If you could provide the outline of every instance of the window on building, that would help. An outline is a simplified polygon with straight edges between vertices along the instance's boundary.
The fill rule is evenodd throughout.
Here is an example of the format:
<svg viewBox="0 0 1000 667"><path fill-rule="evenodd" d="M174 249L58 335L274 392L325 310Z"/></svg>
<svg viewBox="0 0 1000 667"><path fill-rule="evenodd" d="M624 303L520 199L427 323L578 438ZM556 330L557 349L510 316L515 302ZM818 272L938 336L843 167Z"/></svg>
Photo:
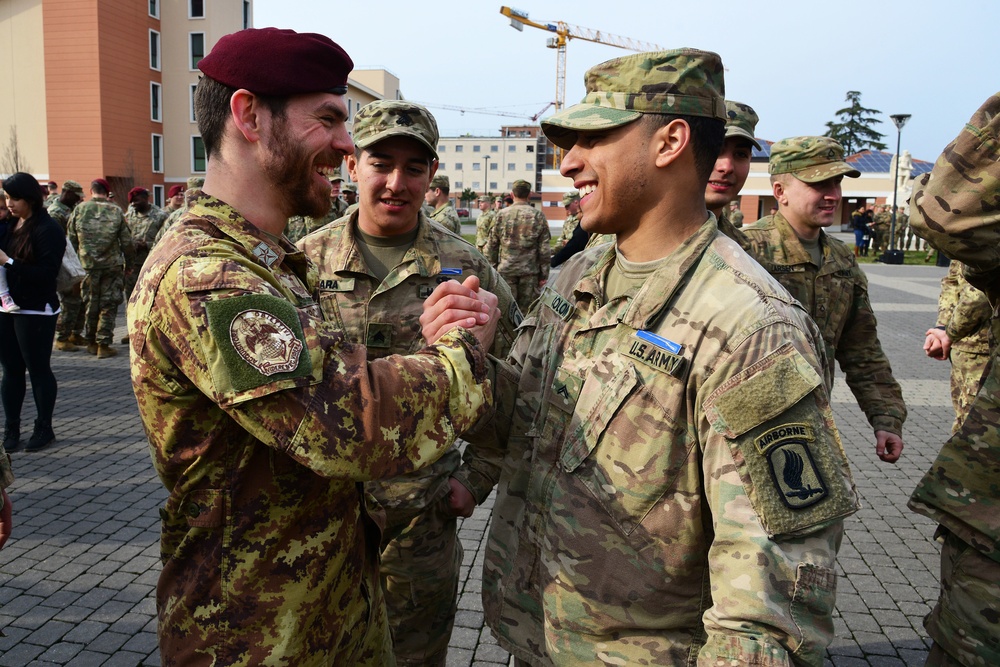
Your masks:
<svg viewBox="0 0 1000 667"><path fill-rule="evenodd" d="M155 173L163 173L163 136L158 134L152 134L152 171Z"/></svg>
<svg viewBox="0 0 1000 667"><path fill-rule="evenodd" d="M464 146L462 145L456 145L455 147L455 151L458 152L463 152L464 148Z"/></svg>
<svg viewBox="0 0 1000 667"><path fill-rule="evenodd" d="M474 145L473 148L473 152L481 152L481 146L479 145Z"/></svg>
<svg viewBox="0 0 1000 667"><path fill-rule="evenodd" d="M243 5L243 28L247 30L250 26L250 4L249 0L244 0Z"/></svg>
<svg viewBox="0 0 1000 667"><path fill-rule="evenodd" d="M444 152L446 151L446 147L445 145L441 145L439 144L437 148L437 150L439 154Z"/></svg>
<svg viewBox="0 0 1000 667"><path fill-rule="evenodd" d="M189 0L189 18L205 18L205 4L204 0Z"/></svg>
<svg viewBox="0 0 1000 667"><path fill-rule="evenodd" d="M205 34L200 32L190 33L190 70L197 70L199 62L205 57Z"/></svg>
<svg viewBox="0 0 1000 667"><path fill-rule="evenodd" d="M191 143L191 167L193 173L202 173L206 171L206 155L204 142L201 136L193 136Z"/></svg>
<svg viewBox="0 0 1000 667"><path fill-rule="evenodd" d="M455 188L459 190L461 190L463 187L463 182L461 181L456 181L455 184Z"/></svg>
<svg viewBox="0 0 1000 667"><path fill-rule="evenodd" d="M439 169L443 170L446 169L446 164L442 162L439 162Z"/></svg>
<svg viewBox="0 0 1000 667"><path fill-rule="evenodd" d="M472 169L475 171L479 171L481 165L478 163L474 163Z"/></svg>
<svg viewBox="0 0 1000 667"><path fill-rule="evenodd" d="M151 120L158 122L162 122L161 103L161 84L154 82L150 82L150 92L151 96L150 100L151 106Z"/></svg>
<svg viewBox="0 0 1000 667"><path fill-rule="evenodd" d="M164 185L153 185L153 202L156 206L161 207L164 205Z"/></svg>
<svg viewBox="0 0 1000 667"><path fill-rule="evenodd" d="M516 169L516 164L514 163L508 163L507 165L507 169L508 171L512 171Z"/></svg>
<svg viewBox="0 0 1000 667"><path fill-rule="evenodd" d="M508 145L508 152L516 152L516 145L515 145L511 144L513 145Z"/></svg>
<svg viewBox="0 0 1000 667"><path fill-rule="evenodd" d="M457 163L455 163L455 169L458 170L462 170L463 168L463 163L459 162Z"/></svg>
<svg viewBox="0 0 1000 667"><path fill-rule="evenodd" d="M495 153L499 152L499 146L497 145L491 145L490 150L491 153Z"/></svg>
<svg viewBox="0 0 1000 667"><path fill-rule="evenodd" d="M494 162L489 164L490 168L491 171L498 170L499 165L496 163Z"/></svg>
<svg viewBox="0 0 1000 667"><path fill-rule="evenodd" d="M480 182L478 181L474 181L472 184L472 188L475 190L479 190L480 188Z"/></svg>
<svg viewBox="0 0 1000 667"><path fill-rule="evenodd" d="M193 124L197 122L196 118L195 105L195 92L198 84L190 84L190 120Z"/></svg>
<svg viewBox="0 0 1000 667"><path fill-rule="evenodd" d="M159 0L149 0L149 16L159 19Z"/></svg>
<svg viewBox="0 0 1000 667"><path fill-rule="evenodd" d="M498 186L497 182L490 182L489 187L491 191L495 191L496 190Z"/></svg>
<svg viewBox="0 0 1000 667"><path fill-rule="evenodd" d="M525 169L530 171L534 169L534 164L529 162L530 163L525 163Z"/></svg>
<svg viewBox="0 0 1000 667"><path fill-rule="evenodd" d="M150 68L156 70L160 70L160 33L154 30L149 30L149 44Z"/></svg>
<svg viewBox="0 0 1000 667"><path fill-rule="evenodd" d="M534 146L529 144L529 145L526 146L526 151L530 153L534 152Z"/></svg>

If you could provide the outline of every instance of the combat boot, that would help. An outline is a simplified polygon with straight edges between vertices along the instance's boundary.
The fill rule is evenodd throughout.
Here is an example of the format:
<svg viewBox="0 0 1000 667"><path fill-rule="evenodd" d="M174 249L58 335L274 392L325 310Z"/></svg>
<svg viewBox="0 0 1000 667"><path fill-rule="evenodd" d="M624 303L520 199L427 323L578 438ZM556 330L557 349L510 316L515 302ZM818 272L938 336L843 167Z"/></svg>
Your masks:
<svg viewBox="0 0 1000 667"><path fill-rule="evenodd" d="M72 333L67 340L71 343L78 346L84 346L88 345L89 341L82 336L76 333Z"/></svg>
<svg viewBox="0 0 1000 667"><path fill-rule="evenodd" d="M34 430L25 448L28 452L40 450L55 440L55 436L50 424L37 419L34 421Z"/></svg>
<svg viewBox="0 0 1000 667"><path fill-rule="evenodd" d="M105 358L113 357L118 355L118 351L116 349L104 344L99 344L96 354L98 359Z"/></svg>
<svg viewBox="0 0 1000 667"><path fill-rule="evenodd" d="M89 354L97 355L99 346L95 341L88 341L86 349Z"/></svg>
<svg viewBox="0 0 1000 667"><path fill-rule="evenodd" d="M80 348L68 340L57 340L54 346L56 350L71 352L76 351Z"/></svg>
<svg viewBox="0 0 1000 667"><path fill-rule="evenodd" d="M16 451L20 445L20 421L16 421L14 422L6 422L5 424L3 438L3 447L6 452Z"/></svg>

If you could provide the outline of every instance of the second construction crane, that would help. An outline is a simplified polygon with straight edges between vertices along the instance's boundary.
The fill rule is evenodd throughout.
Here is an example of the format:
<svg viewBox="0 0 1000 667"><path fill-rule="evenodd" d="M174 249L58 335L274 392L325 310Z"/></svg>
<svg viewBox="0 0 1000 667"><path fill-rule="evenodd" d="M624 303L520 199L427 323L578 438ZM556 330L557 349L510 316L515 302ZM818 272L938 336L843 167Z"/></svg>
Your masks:
<svg viewBox="0 0 1000 667"><path fill-rule="evenodd" d="M569 24L561 21L542 23L530 20L526 12L502 6L499 12L510 19L512 27L522 32L525 25L554 33L555 37L550 38L546 45L557 50L557 72L555 108L557 112L565 107L566 67L566 47L569 39L578 39L612 46L633 51L661 51L665 48L655 44L631 39Z"/></svg>

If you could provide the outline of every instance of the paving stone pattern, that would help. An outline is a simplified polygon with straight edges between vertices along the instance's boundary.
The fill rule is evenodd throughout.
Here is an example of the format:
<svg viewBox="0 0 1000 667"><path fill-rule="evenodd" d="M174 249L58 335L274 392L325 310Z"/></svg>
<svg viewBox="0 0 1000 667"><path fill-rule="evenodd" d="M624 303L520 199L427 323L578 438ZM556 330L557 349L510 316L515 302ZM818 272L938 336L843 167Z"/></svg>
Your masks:
<svg viewBox="0 0 1000 667"><path fill-rule="evenodd" d="M167 495L153 471L131 389L124 346L115 346L124 354L102 361L83 352L52 354L60 391L54 426L59 441L39 453L13 453L16 482L10 491L15 508L15 534L0 554L0 638L0 667L33 665L114 666L158 665L154 594L158 570L158 510ZM938 284L945 271L934 266L867 266L882 343L904 388L910 414L905 430L906 449L898 466L881 463L874 454L874 436L841 376L833 396L837 421L865 508L849 520L839 560L840 575L835 623L836 635L825 664L840 667L922 665L928 646L921 620L937 597L938 553L931 522L906 510L906 499L950 432L952 419L947 364L928 360L922 352L923 332L934 323ZM459 608L447 664L459 667L507 665L509 658L484 626L481 598L482 547L489 523L492 499L459 525L465 553ZM21 417L28 434L35 412L29 391ZM123 315L115 338L125 333Z"/></svg>

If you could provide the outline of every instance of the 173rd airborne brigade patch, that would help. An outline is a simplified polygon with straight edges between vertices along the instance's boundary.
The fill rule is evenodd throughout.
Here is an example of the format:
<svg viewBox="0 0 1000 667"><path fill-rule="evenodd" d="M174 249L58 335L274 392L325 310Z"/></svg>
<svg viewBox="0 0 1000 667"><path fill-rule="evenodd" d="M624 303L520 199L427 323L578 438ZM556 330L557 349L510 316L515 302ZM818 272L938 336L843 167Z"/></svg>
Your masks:
<svg viewBox="0 0 1000 667"><path fill-rule="evenodd" d="M820 501L827 496L828 491L812 457L807 443L814 440L811 427L805 424L784 424L766 432L754 440L758 450L767 459L772 477L783 501L790 509L801 509Z"/></svg>

